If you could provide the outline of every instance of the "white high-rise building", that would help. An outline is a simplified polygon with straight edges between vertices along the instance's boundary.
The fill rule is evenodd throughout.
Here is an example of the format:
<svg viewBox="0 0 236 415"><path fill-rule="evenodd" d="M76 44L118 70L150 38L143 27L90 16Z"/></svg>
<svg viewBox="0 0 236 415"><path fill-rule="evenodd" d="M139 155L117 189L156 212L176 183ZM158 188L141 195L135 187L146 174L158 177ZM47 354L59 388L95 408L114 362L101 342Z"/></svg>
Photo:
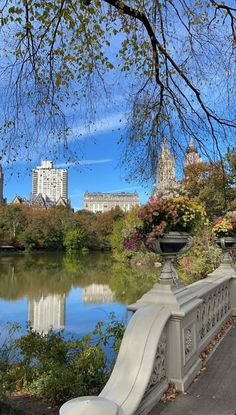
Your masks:
<svg viewBox="0 0 236 415"><path fill-rule="evenodd" d="M66 169L58 169L54 168L53 163L47 160L41 162L41 166L39 166L32 170L32 197L40 194L44 197L46 196L51 202L55 203L61 198L68 200L68 173Z"/></svg>

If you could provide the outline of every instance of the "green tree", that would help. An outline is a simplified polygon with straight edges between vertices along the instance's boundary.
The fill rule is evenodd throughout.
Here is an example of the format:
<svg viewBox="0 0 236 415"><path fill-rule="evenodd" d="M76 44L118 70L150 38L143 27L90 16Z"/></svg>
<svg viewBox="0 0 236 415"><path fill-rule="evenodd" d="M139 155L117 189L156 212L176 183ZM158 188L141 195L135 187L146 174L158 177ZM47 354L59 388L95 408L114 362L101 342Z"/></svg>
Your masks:
<svg viewBox="0 0 236 415"><path fill-rule="evenodd" d="M124 213L119 207L115 207L115 208L110 210L110 211L102 213L98 213L94 222L94 226L96 231L98 247L101 249L110 249L111 247L111 243L110 239L115 223L122 219L124 215Z"/></svg>
<svg viewBox="0 0 236 415"><path fill-rule="evenodd" d="M119 261L125 262L131 260L132 257L135 256L136 253L137 252L125 249L123 243L126 236L131 233L134 228L142 223L137 217L137 213L138 207L134 207L130 212L128 212L122 220L114 224L113 232L112 233L110 239L114 257ZM146 251L145 247L142 247L142 251Z"/></svg>
<svg viewBox="0 0 236 415"><path fill-rule="evenodd" d="M124 214L120 208L116 208L108 212L101 214L94 214L90 212L81 212L73 213L70 209L54 207L46 210L42 209L9 205L1 208L0 214L0 229L3 239L15 239L27 248L38 249L44 248L49 249L63 249L65 246L67 250L76 250L85 247L91 249L110 249L110 236L113 229L114 223L122 218Z"/></svg>
<svg viewBox="0 0 236 415"><path fill-rule="evenodd" d="M235 23L236 17L236 8L231 0L221 2L214 0L173 1L169 0L132 1L112 0L51 0L39 2L3 0L1 4L1 44L2 80L9 79L4 97L7 101L2 119L1 133L5 136L4 155L10 147L10 154L13 161L17 156L19 147L24 148L30 159L28 149L36 143L31 137L36 134L40 137L40 126L48 132L58 133L59 139L67 133L65 111L66 106L79 103L89 121L95 121L98 100L103 89L110 98L110 91L104 87L106 79L116 85L116 92L129 87L130 111L128 121L126 158L134 174L140 172L149 177L156 160L162 136L166 135L171 144L177 149L191 136L208 155L213 147L219 152L221 142L232 137L233 130L236 126L234 115L234 91L235 67L233 60L236 37ZM25 127L30 121L31 128L26 135Z"/></svg>
<svg viewBox="0 0 236 415"><path fill-rule="evenodd" d="M100 247L100 239L97 231L96 222L96 217L97 217L95 213L85 210L81 210L75 213L76 220L83 226L87 231L87 244L86 246L90 249L99 249Z"/></svg>
<svg viewBox="0 0 236 415"><path fill-rule="evenodd" d="M236 150L234 150L227 153L223 161L223 165L220 161L213 163L201 163L196 165L188 166L185 171L185 179L183 180L183 184L190 197L197 197L201 203L205 206L207 212L210 219L221 215L224 211L234 209L236 205L236 197L235 168L233 164L235 158Z"/></svg>
<svg viewBox="0 0 236 415"><path fill-rule="evenodd" d="M213 242L212 233L208 230L201 230L194 238L194 244L190 251L185 254L180 258L178 260L179 265L178 269L181 278L184 282L188 284L194 282L203 278L207 277L207 274L215 270L219 266L222 259L222 252L220 248Z"/></svg>
<svg viewBox="0 0 236 415"><path fill-rule="evenodd" d="M126 250L125 252L123 245L123 240L124 238L122 232L125 226L125 219L123 219L115 224L111 236L110 241L111 239L111 245L113 250L113 254L115 258L119 260L124 261L130 256L130 252Z"/></svg>
<svg viewBox="0 0 236 415"><path fill-rule="evenodd" d="M19 240L26 248L31 249L36 248L40 248L39 243L39 241L42 237L42 233L37 228L32 226L28 226L21 234L19 238Z"/></svg>
<svg viewBox="0 0 236 415"><path fill-rule="evenodd" d="M55 332L51 330L47 333L38 333L29 328L24 334L19 326L11 325L7 327L8 331L6 339L2 341L0 352L0 397L5 398L10 392L20 391L42 399L52 405L58 405L78 395L98 395L108 378L111 370L112 362L106 359L104 347L109 345L110 350L117 352L124 332L124 323L116 320L114 315L110 315L110 319L107 323L99 322L92 333L93 337L88 334L77 340L71 336L67 341L63 337L63 332Z"/></svg>
<svg viewBox="0 0 236 415"><path fill-rule="evenodd" d="M67 252L72 252L77 251L86 246L86 231L82 228L78 228L76 229L71 229L66 232L64 236L64 240L63 243L65 248Z"/></svg>
<svg viewBox="0 0 236 415"><path fill-rule="evenodd" d="M23 228L25 221L25 217L21 207L13 205L6 205L0 219L2 225L11 240L15 240L18 235L19 231Z"/></svg>
<svg viewBox="0 0 236 415"><path fill-rule="evenodd" d="M58 249L63 248L63 235L67 230L75 227L77 222L74 213L69 209L62 207L53 207L46 210L42 209L30 208L25 208L25 215L27 219L27 225L23 231L20 234L18 239L28 248L37 248Z"/></svg>

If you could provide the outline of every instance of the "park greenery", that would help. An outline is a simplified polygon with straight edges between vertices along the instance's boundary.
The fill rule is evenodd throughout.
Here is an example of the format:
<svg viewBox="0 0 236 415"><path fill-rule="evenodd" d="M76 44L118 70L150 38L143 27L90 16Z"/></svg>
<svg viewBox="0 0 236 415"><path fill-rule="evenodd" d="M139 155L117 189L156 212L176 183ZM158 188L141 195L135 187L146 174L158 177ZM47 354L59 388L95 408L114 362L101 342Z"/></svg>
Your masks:
<svg viewBox="0 0 236 415"><path fill-rule="evenodd" d="M36 207L32 207L12 205L0 206L0 239L4 242L28 249L64 249L69 252L77 251L83 248L95 250L102 250L110 248L110 236L115 222L124 216L124 213L118 208L102 214L96 214L86 211L81 211L74 213L71 209L62 207L53 207L46 210Z"/></svg>
<svg viewBox="0 0 236 415"><path fill-rule="evenodd" d="M194 139L202 153L212 159L224 151L226 142L233 142L236 124L234 107L235 97L235 19L236 9L233 1L199 0L188 1L154 0L146 2L142 0L125 1L121 0L51 0L34 2L27 0L2 0L0 12L1 26L1 70L0 74L2 87L1 106L2 113L0 131L4 138L1 148L2 156L10 162L22 157L30 161L36 148L38 155L46 149L55 156L67 153L68 159L72 158L79 132L79 127L74 133L72 120L75 113L82 120L89 131L104 114L104 108L113 113L114 107L121 115L121 125L128 121L123 139L126 143L124 156L133 179L140 173L144 179L150 178L155 171L157 158L164 136L179 155L185 149L190 137ZM73 147L67 138L73 139Z"/></svg>
<svg viewBox="0 0 236 415"><path fill-rule="evenodd" d="M6 205L0 207L0 239L2 245L10 244L28 250L64 250L71 255L81 250L112 250L113 255L116 260L133 265L152 265L161 260L154 253L150 252L144 244L140 244L139 249L126 249L123 241L129 241L131 235L138 231L140 235L144 225L142 218L137 213L140 208L135 208L126 214L118 207L108 212L95 214L91 212L83 210L75 212L68 208L60 207L53 207L46 210L34 206L30 207L22 205ZM184 203L191 203L189 214L191 214L193 206L199 219L203 211L199 210L199 203L204 206L209 220L209 225L207 229L198 229L195 233L195 244L185 260L180 261L184 269L183 274L191 280L200 278L213 269L217 265L220 258L220 251L213 246L214 232L217 226L222 225L222 219L226 220L229 214L224 212L235 211L236 205L235 188L236 166L235 149L230 149L224 159L224 171L219 163L212 164L206 162L191 166L186 169L184 178L181 182L181 186L178 190L181 194L176 198L177 207L168 209L183 220L187 214L187 208L183 210L180 205ZM154 220L162 218L158 199L156 209L152 209ZM169 216L160 222L170 231ZM140 209L147 214L147 205ZM189 231L190 222L186 223L186 231ZM194 216L191 226L197 224ZM208 233L206 244L202 244L201 239L205 240ZM68 266L72 267L72 262L68 260ZM226 186L221 186L222 178ZM179 227L178 218L175 226ZM177 200L183 201L178 205ZM190 263L190 266L183 266Z"/></svg>
<svg viewBox="0 0 236 415"><path fill-rule="evenodd" d="M44 296L53 295L68 296L73 286L83 288L91 284L95 284L108 285L114 294L116 301L123 303L133 303L152 287L158 277L158 269L153 267L133 267L126 263L119 261L115 261L110 252L77 253L73 255L68 255L61 252L29 252L25 254L15 254L8 257L8 261L1 262L1 270L0 287L1 297L7 301L14 301L22 299L26 297L30 300Z"/></svg>
<svg viewBox="0 0 236 415"><path fill-rule="evenodd" d="M29 326L26 334L21 335L21 328L14 324L8 326L8 334L0 350L0 398L5 398L9 393L16 391L36 396L49 402L54 405L76 396L95 395L99 394L109 376L113 362L113 360L106 357L105 347L109 346L110 352L115 359L124 331L124 324L116 320L114 315L112 314L108 323L99 322L91 335L85 335L80 340L72 338L65 340L62 331L56 332L51 330L46 334L34 332Z"/></svg>
<svg viewBox="0 0 236 415"><path fill-rule="evenodd" d="M211 222L229 210L236 210L235 186L236 152L231 150L223 161L222 152L226 143L233 140L236 126L235 115L235 74L236 10L233 1L199 0L176 1L168 0L134 1L112 0L47 0L33 2L29 0L1 0L0 13L1 24L0 69L1 90L0 157L11 162L20 159L31 161L35 148L38 155L44 151L56 157L66 154L69 161L80 160L70 140L76 141L80 133L74 133L71 121L79 108L79 115L89 131L101 116L101 100L106 99L110 112L113 106L111 101L118 103L116 108L128 122L123 139L125 146L124 158L132 178L150 179L156 171L156 162L165 136L171 148L181 155L191 136L203 154L209 158L222 157L218 163L202 163L187 171L183 183L188 194L203 204ZM29 329L27 333L15 340L15 328L11 327L7 340L0 349L0 396L15 390L30 393L56 404L78 395L97 395L109 376L110 368L106 361L104 348L108 343L117 350L117 345L123 333L123 325L113 319L107 327L101 323L96 327L93 338L86 336L79 340L64 340L62 333L49 332L46 336ZM83 248L94 250L114 249L115 258L121 261L114 264L112 284L119 288L121 297L136 282L134 295L140 295L140 286L147 284L146 272L128 272L122 261L137 263L157 261L144 246L140 251L124 250L124 236L140 223L135 210L125 215L119 208L103 214L94 214L86 211L74 212L67 208L55 207L45 210L34 207L8 205L0 207L0 244L13 244L27 249L64 249L71 254ZM179 259L179 271L183 279L190 281L201 278L218 265L221 257L221 250L213 245L211 229L203 229L195 235L195 244L188 254ZM78 260L65 259L65 268L70 269L71 279L81 265ZM16 297L25 290L19 278ZM25 255L26 267L29 272L30 257ZM126 104L116 97L128 98ZM44 286L51 285L48 278Z"/></svg>
<svg viewBox="0 0 236 415"><path fill-rule="evenodd" d="M119 322L113 314L107 323L99 322L93 333L78 339L60 332L50 331L44 334L35 332L29 325L27 330L14 325L9 325L7 337L5 328L1 333L0 364L0 395L3 399L12 392L25 393L47 401L52 405L59 404L75 396L97 395L106 383L124 331L124 324ZM43 253L29 253L25 255L14 255L11 260L15 267L13 286L10 291L9 283L11 272L8 262L4 265L6 277L1 279L0 289L4 297L13 300L25 297L35 298L52 293L67 293L72 287L88 285L88 281L104 284L108 283L115 295L116 300L127 303L132 303L142 296L157 281L159 268L152 267L150 274L150 269L143 267L134 268L120 262L114 262L108 252L104 254L96 253L99 257L94 270L91 254L86 255L66 256L60 255L57 260L53 255L46 260ZM179 270L182 280L188 283L204 275L218 265L220 254L220 249L211 245L209 238L209 233L205 233L196 242L192 252L188 257L181 257ZM186 275L182 274L184 269L191 273ZM44 272L47 265L48 273Z"/></svg>
<svg viewBox="0 0 236 415"><path fill-rule="evenodd" d="M214 163L209 163L205 162L186 167L185 172L185 176L182 182L190 197L196 197L204 206L207 212L209 219L212 220L220 216L225 212L229 210L236 210L236 148L230 148L226 153L223 159Z"/></svg>
<svg viewBox="0 0 236 415"><path fill-rule="evenodd" d="M5 263L5 274L0 280L0 289L6 299L19 299L26 295L33 298L48 293L67 293L72 286L88 284L87 275L94 283L94 275L100 283L108 283L115 295L116 300L131 303L135 301L157 281L160 269L160 258L149 250L145 244L141 244L139 249L126 249L124 242L134 229L140 228L150 215L156 217L164 212L160 209L160 199L153 197L154 209L147 211L147 206L137 207L126 214L117 208L105 213L94 214L84 210L76 212L64 207L53 207L46 210L35 207L11 205L0 206L0 233L2 243L9 243L26 248L26 253L12 257L12 265L16 270L11 288L8 281L13 268ZM87 335L79 339L65 338L62 332L37 333L29 327L26 333L14 326L9 327L9 333L0 350L0 396L4 397L14 391L39 397L53 404L58 404L75 396L84 395L98 395L110 373L112 365L106 354L108 346L114 358L124 331L124 323L116 321L113 315L110 322L98 324L91 336ZM190 251L178 258L177 269L183 283L190 283L204 277L218 266L222 257L221 249L213 243L215 228L226 236L232 231L235 206L235 164L231 163L225 175L227 208L229 212L225 214L225 198L221 197L213 215L207 189L214 188L216 192L220 192L214 168L219 169L218 165L214 166L204 163L190 178L191 170L182 182L184 195L172 197L172 205L168 207L172 225L178 217L192 227L198 225L194 232L194 244ZM46 262L48 273L44 273L45 259L40 252L37 256L32 250L64 250L69 254ZM98 261L95 269L87 250L108 250L112 249L113 255L117 261L113 261L109 253L103 255L102 263ZM193 180L199 184L199 194L194 194ZM207 225L204 209L199 206L202 202L211 221ZM206 226L199 226L202 219ZM187 191L192 199L186 196Z"/></svg>
<svg viewBox="0 0 236 415"><path fill-rule="evenodd" d="M198 233L194 238L194 244L192 248L185 254L178 258L178 266L177 266L179 275L184 284L188 284L199 280L206 277L209 273L213 271L219 266L222 259L222 251L215 245L211 230L205 228L198 232Z"/></svg>
<svg viewBox="0 0 236 415"><path fill-rule="evenodd" d="M36 206L14 205L0 205L0 238L1 244L11 244L28 249L64 249L68 252L78 251L83 248L94 250L116 249L115 256L120 255L124 257L130 255L123 252L122 240L123 236L129 236L132 229L141 227L141 222L135 209L128 213L124 213L121 209L117 207L108 212L95 214L89 211L83 210L75 212L68 208L60 207L52 207L48 209L42 209ZM234 211L236 207L236 192L235 188L236 166L236 150L233 148L228 151L224 158L223 168L221 162L211 163L205 162L190 166L186 169L184 178L180 183L179 191L182 198L187 197L196 200L191 202L195 207L199 203L204 206L208 217L211 222L222 216L228 211Z"/></svg>

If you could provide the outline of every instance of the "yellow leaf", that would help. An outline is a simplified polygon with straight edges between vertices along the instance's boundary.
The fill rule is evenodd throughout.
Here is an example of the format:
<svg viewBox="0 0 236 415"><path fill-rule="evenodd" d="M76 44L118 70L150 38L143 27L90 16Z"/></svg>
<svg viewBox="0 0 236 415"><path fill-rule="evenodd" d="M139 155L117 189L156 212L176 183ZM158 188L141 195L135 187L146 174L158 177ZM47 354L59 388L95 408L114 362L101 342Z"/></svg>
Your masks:
<svg viewBox="0 0 236 415"><path fill-rule="evenodd" d="M62 74L58 73L56 75L56 86L59 87L61 83L61 75Z"/></svg>

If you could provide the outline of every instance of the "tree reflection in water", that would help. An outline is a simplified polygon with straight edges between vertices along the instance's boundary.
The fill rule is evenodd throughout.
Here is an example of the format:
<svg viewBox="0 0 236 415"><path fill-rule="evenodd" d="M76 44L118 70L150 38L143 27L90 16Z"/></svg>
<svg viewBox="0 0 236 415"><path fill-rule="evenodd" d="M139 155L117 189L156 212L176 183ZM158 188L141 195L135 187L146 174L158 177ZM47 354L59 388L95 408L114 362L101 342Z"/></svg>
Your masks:
<svg viewBox="0 0 236 415"><path fill-rule="evenodd" d="M39 298L43 295L54 294L68 294L72 287L86 287L93 284L101 284L109 286L113 293L116 300L122 302L127 303L135 301L157 281L158 270L155 268L132 268L122 263L115 262L110 253L90 253L86 255L76 255L72 256L59 253L35 253L33 254L14 254L6 256L0 255L0 298L7 300L16 300L24 297L31 298Z"/></svg>
<svg viewBox="0 0 236 415"><path fill-rule="evenodd" d="M65 313L66 303L68 313L74 312L75 316L70 317L80 329L86 331L83 325L91 320L96 323L95 318L91 313L92 306L98 320L108 318L109 312L113 311L121 313L121 306L123 311L123 315L126 316L125 305L134 302L156 282L158 270L154 268L132 268L122 263L115 262L110 253L90 253L85 255L81 254L70 256L60 253L34 253L18 253L0 256L0 298L9 304L15 302L17 307L17 301L27 299L28 316L25 314L25 321L29 320L32 328L38 331L47 333L51 326L57 329L65 328ZM70 310L75 305L66 302L73 291L76 297L77 307L76 311ZM88 313L81 324L79 312ZM79 305L79 300L83 304L84 310ZM0 315L1 313L1 302L0 300Z"/></svg>

